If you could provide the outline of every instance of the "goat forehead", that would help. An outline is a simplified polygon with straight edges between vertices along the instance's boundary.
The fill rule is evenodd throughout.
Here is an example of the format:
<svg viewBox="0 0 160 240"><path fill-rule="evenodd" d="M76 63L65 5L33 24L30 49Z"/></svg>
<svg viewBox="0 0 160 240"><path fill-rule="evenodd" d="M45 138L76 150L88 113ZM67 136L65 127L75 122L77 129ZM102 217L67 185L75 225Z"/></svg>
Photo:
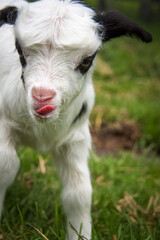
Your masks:
<svg viewBox="0 0 160 240"><path fill-rule="evenodd" d="M97 31L98 25L93 19L94 12L90 9L86 7L81 4L67 0L63 1L55 0L44 0L29 4L28 8L22 10L16 24L16 30L17 34L23 45L27 47L36 43L44 44L49 41L52 42L55 47L62 48L64 47L69 48L76 48L80 46L83 48L87 48L89 47L97 49L101 44L101 42L98 36Z"/></svg>

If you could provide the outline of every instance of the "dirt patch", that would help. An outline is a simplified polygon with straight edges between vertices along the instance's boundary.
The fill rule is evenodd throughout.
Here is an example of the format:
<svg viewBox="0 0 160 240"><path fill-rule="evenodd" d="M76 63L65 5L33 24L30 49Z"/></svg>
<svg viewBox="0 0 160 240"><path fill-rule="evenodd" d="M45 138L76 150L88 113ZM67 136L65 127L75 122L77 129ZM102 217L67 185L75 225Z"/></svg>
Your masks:
<svg viewBox="0 0 160 240"><path fill-rule="evenodd" d="M136 122L130 121L128 122L116 122L111 124L103 125L99 128L97 129L93 127L91 129L93 144L95 150L98 155L103 156L108 154L112 154L112 155L116 154L119 150L132 150L136 142L140 139L141 135L141 132L140 127Z"/></svg>

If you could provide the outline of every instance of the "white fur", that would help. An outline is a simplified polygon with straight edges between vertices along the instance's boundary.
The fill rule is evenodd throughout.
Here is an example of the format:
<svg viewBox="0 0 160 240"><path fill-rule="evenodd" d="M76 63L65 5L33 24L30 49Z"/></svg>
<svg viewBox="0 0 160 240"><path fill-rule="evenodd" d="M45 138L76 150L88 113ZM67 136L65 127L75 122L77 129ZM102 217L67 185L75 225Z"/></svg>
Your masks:
<svg viewBox="0 0 160 240"><path fill-rule="evenodd" d="M15 26L5 24L0 29L0 135L0 215L2 210L2 205L6 189L14 179L19 167L19 160L15 150L19 144L28 145L42 152L49 152L53 154L57 164L59 173L63 186L62 200L67 217L68 235L69 240L79 239L69 225L69 221L79 231L81 224L83 224L82 233L86 238L91 239L91 219L90 214L92 187L91 186L87 160L89 156L89 151L91 147L91 141L88 118L94 103L94 92L91 75L92 75L93 65L85 76L75 70L82 58L94 53L101 47L101 41L98 36L97 31L98 26L92 19L94 12L90 9L78 3L72 2L69 0L62 1L56 0L44 0L33 3L28 3L21 0L0 0L0 9L10 5L18 7L19 13ZM35 118L31 93L32 87L43 87L51 89L56 92L56 96L53 100L53 104L56 105L56 109L45 122L41 122ZM15 48L15 39L18 39L23 49L27 59L27 66L24 71L25 85L25 89L21 79L22 68L19 60L19 56ZM74 120L81 110L84 100L88 106L87 112L82 118L73 124Z"/></svg>

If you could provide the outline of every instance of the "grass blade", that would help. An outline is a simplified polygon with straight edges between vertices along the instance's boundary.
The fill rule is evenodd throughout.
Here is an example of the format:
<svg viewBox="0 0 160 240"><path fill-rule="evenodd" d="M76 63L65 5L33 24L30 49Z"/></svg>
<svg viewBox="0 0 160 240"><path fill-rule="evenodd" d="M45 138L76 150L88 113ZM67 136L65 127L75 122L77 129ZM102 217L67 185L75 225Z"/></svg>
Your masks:
<svg viewBox="0 0 160 240"><path fill-rule="evenodd" d="M35 227L32 225L28 223L27 225L28 225L37 231L45 240L50 240L41 232L39 231L41 230L39 230Z"/></svg>
<svg viewBox="0 0 160 240"><path fill-rule="evenodd" d="M87 238L86 238L82 235L78 233L76 229L75 229L71 223L69 223L72 230L76 233L80 240L85 240L83 239L88 240Z"/></svg>

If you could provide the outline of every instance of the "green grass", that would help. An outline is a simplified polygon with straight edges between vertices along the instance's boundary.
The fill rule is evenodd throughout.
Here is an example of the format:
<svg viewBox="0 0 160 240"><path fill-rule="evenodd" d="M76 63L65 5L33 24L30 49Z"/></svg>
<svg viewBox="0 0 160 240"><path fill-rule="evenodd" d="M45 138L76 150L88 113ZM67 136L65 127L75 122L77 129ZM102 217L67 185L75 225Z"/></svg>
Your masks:
<svg viewBox="0 0 160 240"><path fill-rule="evenodd" d="M136 239L150 239L159 240L159 228L160 224L159 213L154 219L154 208L152 208L145 214L136 207L134 209L137 214L133 222L132 217L134 216L132 206L131 208L129 199L123 202L122 212L117 211L116 207L118 204L119 199L124 199L125 192L130 196L135 196L136 203L144 209L146 209L150 198L152 195L156 198L156 192L159 196L159 189L158 185L159 179L159 161L153 158L148 160L146 156L138 156L131 154L122 153L115 157L111 157L100 159L95 158L95 161L91 161L93 176L92 174L94 188L93 201L93 216L95 229L98 236L97 239L113 239L114 234L118 239ZM150 226L150 221L152 222Z"/></svg>
<svg viewBox="0 0 160 240"><path fill-rule="evenodd" d="M109 156L102 158L97 157L93 152L89 163L91 171L93 189L93 204L92 208L93 228L93 239L106 240L114 239L127 240L158 240L160 232L160 181L159 176L160 162L156 156L148 157L148 151L138 156L134 151L131 153L120 153L114 157ZM65 219L60 200L60 192L61 186L57 176L56 170L49 155L44 157L45 161L46 173L42 174L38 161L39 157L37 153L30 149L22 149L19 150L22 163L21 168L15 182L10 188L7 194L4 209L0 235L3 235L4 239L10 240L14 239L39 240L45 238L40 235L43 233L47 239L56 239L60 240L64 239L65 233ZM121 211L117 210L119 205ZM150 207L148 204L150 199ZM146 212L147 206L149 206Z"/></svg>
<svg viewBox="0 0 160 240"><path fill-rule="evenodd" d="M47 174L42 174L39 163L39 155L34 151L30 149L26 148L27 149L21 148L19 152L22 164L17 178L14 185L9 189L8 194L6 198L6 207L4 211L4 215L5 217L2 222L2 226L1 230L4 237L4 239L42 239L35 229L30 226L31 225L43 232L44 231L46 235L51 237L51 239L63 239L65 222L61 207L59 209L60 201L58 201L60 193L60 186L54 165L50 158L45 156L47 160L46 164L46 168ZM61 235L61 238L55 237ZM59 218L59 214L62 216Z"/></svg>

